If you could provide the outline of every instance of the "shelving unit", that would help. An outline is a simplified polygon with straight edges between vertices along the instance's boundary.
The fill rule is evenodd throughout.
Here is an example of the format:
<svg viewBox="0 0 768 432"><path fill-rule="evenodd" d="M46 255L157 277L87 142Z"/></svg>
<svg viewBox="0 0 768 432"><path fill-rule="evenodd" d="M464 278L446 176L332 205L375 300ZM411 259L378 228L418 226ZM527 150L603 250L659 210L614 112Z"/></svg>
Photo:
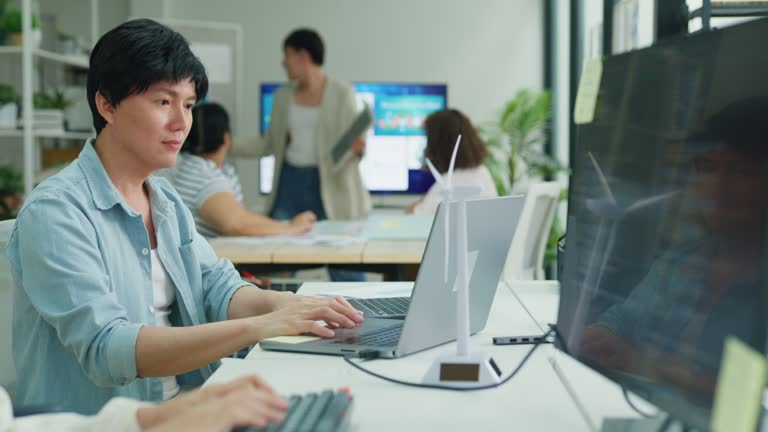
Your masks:
<svg viewBox="0 0 768 432"><path fill-rule="evenodd" d="M29 194L35 185L35 178L39 170L37 164L40 152L39 139L55 139L81 141L93 136L91 132L48 130L35 130L33 108L33 98L35 74L34 65L46 62L45 67L62 67L80 71L87 71L89 62L87 56L68 55L44 49L32 47L32 6L33 0L21 0L23 46L0 46L0 59L4 56L20 56L21 62L21 90L22 120L21 129L0 129L0 137L13 139L20 138L23 146L23 168L24 190L25 194ZM95 41L98 36L98 0L90 0L91 42Z"/></svg>

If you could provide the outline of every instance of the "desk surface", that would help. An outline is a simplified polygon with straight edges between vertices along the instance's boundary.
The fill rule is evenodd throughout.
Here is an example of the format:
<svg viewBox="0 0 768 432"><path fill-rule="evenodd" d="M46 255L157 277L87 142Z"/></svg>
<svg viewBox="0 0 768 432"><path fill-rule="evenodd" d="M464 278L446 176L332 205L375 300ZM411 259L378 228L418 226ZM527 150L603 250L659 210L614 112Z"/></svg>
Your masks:
<svg viewBox="0 0 768 432"><path fill-rule="evenodd" d="M253 373L263 376L282 394L303 393L349 385L355 398L355 405L352 417L353 430L365 431L418 430L459 430L586 431L590 429L582 414L553 369L550 360L556 351L549 345L540 348L512 380L500 388L474 392L462 392L420 389L389 383L360 372L345 363L341 357L261 351L257 346L244 360L225 359L222 367L209 379L208 383L226 382L243 375ZM500 284L487 327L472 338L472 349L491 352L505 376L518 364L529 350L530 346L493 346L491 336L540 333L539 326L517 300L516 292ZM366 363L366 367L388 376L418 382L438 353L455 350L455 342L395 360L378 360ZM606 388L617 391L608 381L574 361L563 366L568 372L580 368L582 376L603 384L597 389L601 392ZM360 284L314 283L301 288L307 293L351 288ZM620 403L615 401L616 408L607 412L612 415L633 416L618 392ZM600 417L604 414L602 398L593 411ZM594 392L590 382L586 386L591 401ZM549 304L556 304L557 297L549 296ZM605 397L615 397L612 392Z"/></svg>
<svg viewBox="0 0 768 432"><path fill-rule="evenodd" d="M363 240L359 242L340 245L309 245L270 243L259 244L255 243L249 244L238 238L220 237L209 241L215 252L218 256L227 258L236 264L336 264L420 264L426 244L426 240Z"/></svg>

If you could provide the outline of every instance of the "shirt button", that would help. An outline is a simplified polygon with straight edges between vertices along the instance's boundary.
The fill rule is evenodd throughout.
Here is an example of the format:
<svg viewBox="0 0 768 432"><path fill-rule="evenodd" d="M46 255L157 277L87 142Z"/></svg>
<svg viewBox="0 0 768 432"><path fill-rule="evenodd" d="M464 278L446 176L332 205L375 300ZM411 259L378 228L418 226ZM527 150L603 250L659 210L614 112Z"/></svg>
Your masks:
<svg viewBox="0 0 768 432"><path fill-rule="evenodd" d="M143 248L141 251L142 255L147 255L149 252L150 251L146 248Z"/></svg>
<svg viewBox="0 0 768 432"><path fill-rule="evenodd" d="M150 313L154 313L155 312L155 308L153 306L149 306L148 309L148 310Z"/></svg>

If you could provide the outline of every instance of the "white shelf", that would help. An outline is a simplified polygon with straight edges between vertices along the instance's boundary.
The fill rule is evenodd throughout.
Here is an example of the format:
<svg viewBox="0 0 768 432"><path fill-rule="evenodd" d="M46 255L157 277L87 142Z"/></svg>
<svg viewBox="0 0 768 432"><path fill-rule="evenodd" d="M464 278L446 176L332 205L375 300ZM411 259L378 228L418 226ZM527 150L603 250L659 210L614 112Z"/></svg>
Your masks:
<svg viewBox="0 0 768 432"><path fill-rule="evenodd" d="M87 69L89 65L89 58L86 56L72 55L68 55L41 49L33 49L33 57L82 69ZM21 54L22 50L21 46L0 46L0 54Z"/></svg>
<svg viewBox="0 0 768 432"><path fill-rule="evenodd" d="M37 138L56 138L60 139L83 140L90 138L94 136L93 132L83 131L68 131L46 130L40 130L38 131L33 131L33 136ZM0 129L0 137L16 137L20 138L23 137L23 131L19 129Z"/></svg>

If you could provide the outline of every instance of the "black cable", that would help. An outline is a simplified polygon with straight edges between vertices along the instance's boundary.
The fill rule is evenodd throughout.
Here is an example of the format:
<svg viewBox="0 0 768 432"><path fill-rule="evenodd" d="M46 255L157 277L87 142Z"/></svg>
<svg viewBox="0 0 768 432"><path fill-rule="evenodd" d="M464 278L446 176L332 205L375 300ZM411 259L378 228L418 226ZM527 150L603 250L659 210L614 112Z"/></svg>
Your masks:
<svg viewBox="0 0 768 432"><path fill-rule="evenodd" d="M661 424L657 430L657 432L666 432L668 428L672 425L673 421L673 417L669 414Z"/></svg>
<svg viewBox="0 0 768 432"><path fill-rule="evenodd" d="M637 413L641 416L646 418L650 418L655 417L655 414L650 414L643 411L636 406L631 400L629 396L627 388L622 386L622 390L624 398L628 405Z"/></svg>
<svg viewBox="0 0 768 432"><path fill-rule="evenodd" d="M414 382L404 381L388 377L366 369L356 362L351 360L356 356L345 356L344 361L363 372L383 380L394 383L414 387L444 390L465 391L473 391L489 389L501 386L506 383L519 372L522 367L528 360L540 345L544 344L543 342L535 343L518 365L508 376L498 383L482 386L461 388L435 384L426 384ZM553 330L549 330L541 339L546 340Z"/></svg>

